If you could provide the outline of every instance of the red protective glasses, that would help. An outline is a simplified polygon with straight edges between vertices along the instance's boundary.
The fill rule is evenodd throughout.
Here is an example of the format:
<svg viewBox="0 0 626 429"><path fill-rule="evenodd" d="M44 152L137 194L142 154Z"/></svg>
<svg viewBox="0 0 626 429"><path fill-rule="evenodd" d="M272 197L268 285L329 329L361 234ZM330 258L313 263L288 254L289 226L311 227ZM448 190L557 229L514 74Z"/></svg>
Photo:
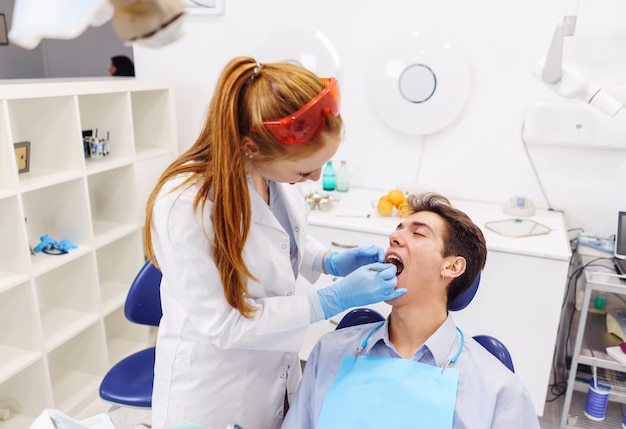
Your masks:
<svg viewBox="0 0 626 429"><path fill-rule="evenodd" d="M263 121L264 126L272 135L276 140L286 144L297 144L312 140L315 137L322 131L325 126L327 116L331 114L335 117L339 115L340 103L341 99L339 86L336 78L322 78L325 88L317 95L296 112L280 119L275 119Z"/></svg>

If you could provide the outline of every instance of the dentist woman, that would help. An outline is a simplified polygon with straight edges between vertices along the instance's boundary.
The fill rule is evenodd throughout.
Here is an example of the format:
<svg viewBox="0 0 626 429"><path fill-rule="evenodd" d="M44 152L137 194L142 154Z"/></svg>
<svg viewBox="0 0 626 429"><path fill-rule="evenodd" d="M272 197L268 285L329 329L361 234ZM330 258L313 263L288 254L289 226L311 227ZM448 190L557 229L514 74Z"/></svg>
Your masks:
<svg viewBox="0 0 626 429"><path fill-rule="evenodd" d="M335 78L321 79L302 67L287 63L258 64L253 58L237 57L224 68L211 101L203 129L194 144L165 170L148 201L145 228L146 255L162 270L161 294L163 315L158 332L152 410L154 428L189 425L220 429L235 423L246 429L266 429L279 428L301 375L298 353L309 325L349 308L396 298L407 291L396 288L395 266L382 263L385 251L374 246L356 248L341 253L331 252L307 235L307 204L296 182L319 179L322 167L337 152L342 129L339 86ZM300 274L313 283L322 272L344 277L331 286L305 296L295 296L296 277Z"/></svg>

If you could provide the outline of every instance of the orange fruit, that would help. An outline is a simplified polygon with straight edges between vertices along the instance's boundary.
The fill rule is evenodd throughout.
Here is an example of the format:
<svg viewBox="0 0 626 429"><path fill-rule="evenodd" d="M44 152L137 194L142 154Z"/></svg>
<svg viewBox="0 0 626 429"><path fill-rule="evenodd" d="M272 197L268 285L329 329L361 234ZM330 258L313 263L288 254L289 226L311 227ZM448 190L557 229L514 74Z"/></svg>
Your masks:
<svg viewBox="0 0 626 429"><path fill-rule="evenodd" d="M398 212L400 217L403 218L409 217L411 213L411 207L405 199L405 202L401 203L399 207L397 209Z"/></svg>
<svg viewBox="0 0 626 429"><path fill-rule="evenodd" d="M396 207L400 207L399 206L406 201L406 197L402 191L398 189L395 189L390 191L387 195L387 197L392 204Z"/></svg>
<svg viewBox="0 0 626 429"><path fill-rule="evenodd" d="M394 207L393 203L389 200L387 196L384 196L379 199L377 206L377 211L379 215L387 217L391 217Z"/></svg>

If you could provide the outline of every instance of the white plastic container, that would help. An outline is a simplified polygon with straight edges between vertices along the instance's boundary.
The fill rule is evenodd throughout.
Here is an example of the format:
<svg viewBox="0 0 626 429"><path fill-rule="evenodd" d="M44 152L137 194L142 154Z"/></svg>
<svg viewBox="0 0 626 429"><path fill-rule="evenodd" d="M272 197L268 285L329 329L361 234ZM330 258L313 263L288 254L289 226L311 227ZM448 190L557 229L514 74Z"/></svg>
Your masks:
<svg viewBox="0 0 626 429"><path fill-rule="evenodd" d="M350 185L350 176L346 161L342 160L339 167L336 172L336 191L341 192L348 192Z"/></svg>

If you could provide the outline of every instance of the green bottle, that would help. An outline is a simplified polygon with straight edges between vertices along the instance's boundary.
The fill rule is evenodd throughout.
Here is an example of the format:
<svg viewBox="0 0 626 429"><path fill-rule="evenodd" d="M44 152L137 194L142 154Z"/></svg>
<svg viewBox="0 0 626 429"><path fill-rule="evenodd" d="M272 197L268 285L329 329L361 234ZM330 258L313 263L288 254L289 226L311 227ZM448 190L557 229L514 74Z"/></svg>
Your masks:
<svg viewBox="0 0 626 429"><path fill-rule="evenodd" d="M335 190L336 184L336 175L335 170L332 164L332 161L328 161L325 166L323 170L322 178L323 182L323 190L327 191L331 191Z"/></svg>

